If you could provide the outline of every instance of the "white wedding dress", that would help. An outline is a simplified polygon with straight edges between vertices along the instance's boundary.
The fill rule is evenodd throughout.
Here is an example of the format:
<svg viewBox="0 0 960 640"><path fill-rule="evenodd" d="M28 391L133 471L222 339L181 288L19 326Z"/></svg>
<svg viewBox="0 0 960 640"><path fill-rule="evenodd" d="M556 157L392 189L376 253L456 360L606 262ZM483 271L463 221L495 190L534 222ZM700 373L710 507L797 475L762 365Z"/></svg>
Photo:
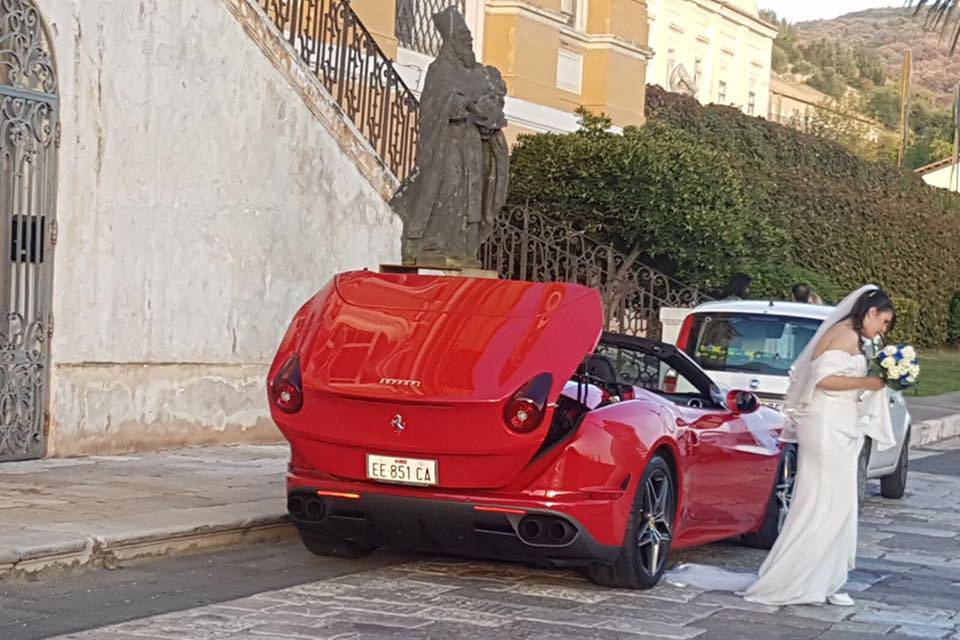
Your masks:
<svg viewBox="0 0 960 640"><path fill-rule="evenodd" d="M856 559L858 509L857 464L864 433L868 433L885 447L894 443L885 391L869 394L865 402L858 402L860 391L826 391L816 386L827 376L865 376L867 369L866 356L829 349L814 359L812 352L823 333L837 321L835 317L810 343L809 352L798 358L799 374L791 383L803 386L792 396L788 393L791 427L784 438L798 442L798 465L792 500L782 531L757 574L734 573L706 565L682 565L667 573L666 580L675 585L690 585L709 590L735 591L749 601L770 605L819 604L842 588Z"/></svg>

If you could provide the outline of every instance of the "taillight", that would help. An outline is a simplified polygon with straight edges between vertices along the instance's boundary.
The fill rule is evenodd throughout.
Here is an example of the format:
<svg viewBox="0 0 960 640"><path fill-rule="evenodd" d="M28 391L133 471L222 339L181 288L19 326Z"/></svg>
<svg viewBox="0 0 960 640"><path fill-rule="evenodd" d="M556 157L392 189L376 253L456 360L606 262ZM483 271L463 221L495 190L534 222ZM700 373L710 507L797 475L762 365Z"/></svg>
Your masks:
<svg viewBox="0 0 960 640"><path fill-rule="evenodd" d="M298 356L294 354L287 361L277 374L271 387L271 395L274 405L280 410L286 413L296 413L301 409L303 404L302 379L300 365Z"/></svg>
<svg viewBox="0 0 960 640"><path fill-rule="evenodd" d="M694 314L687 315L682 324L678 337L676 346L682 351L687 351L695 320Z"/></svg>
<svg viewBox="0 0 960 640"><path fill-rule="evenodd" d="M513 395L504 408L504 421L509 428L520 433L526 433L534 430L542 421L544 416L549 393L552 386L552 374L543 372L531 380Z"/></svg>

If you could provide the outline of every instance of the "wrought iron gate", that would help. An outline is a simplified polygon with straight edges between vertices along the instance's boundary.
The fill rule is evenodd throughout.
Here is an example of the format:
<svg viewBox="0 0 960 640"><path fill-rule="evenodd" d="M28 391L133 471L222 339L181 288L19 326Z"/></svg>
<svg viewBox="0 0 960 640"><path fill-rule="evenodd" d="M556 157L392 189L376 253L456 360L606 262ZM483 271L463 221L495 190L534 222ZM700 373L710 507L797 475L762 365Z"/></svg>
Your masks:
<svg viewBox="0 0 960 640"><path fill-rule="evenodd" d="M57 153L59 142L57 80L50 47L39 11L32 0L0 0L0 461L39 457L44 454L49 378L49 338L52 330L51 297L53 270L52 251L56 238Z"/></svg>

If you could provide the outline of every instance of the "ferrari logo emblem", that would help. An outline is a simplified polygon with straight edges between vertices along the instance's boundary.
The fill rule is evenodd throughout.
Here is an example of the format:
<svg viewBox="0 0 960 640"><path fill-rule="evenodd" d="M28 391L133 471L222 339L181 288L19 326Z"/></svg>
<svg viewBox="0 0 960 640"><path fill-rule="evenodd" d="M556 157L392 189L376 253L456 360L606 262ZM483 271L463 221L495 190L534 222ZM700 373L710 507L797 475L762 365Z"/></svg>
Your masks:
<svg viewBox="0 0 960 640"><path fill-rule="evenodd" d="M391 421L391 425L394 429L395 435L400 435L406 428L406 426L401 415L397 414Z"/></svg>

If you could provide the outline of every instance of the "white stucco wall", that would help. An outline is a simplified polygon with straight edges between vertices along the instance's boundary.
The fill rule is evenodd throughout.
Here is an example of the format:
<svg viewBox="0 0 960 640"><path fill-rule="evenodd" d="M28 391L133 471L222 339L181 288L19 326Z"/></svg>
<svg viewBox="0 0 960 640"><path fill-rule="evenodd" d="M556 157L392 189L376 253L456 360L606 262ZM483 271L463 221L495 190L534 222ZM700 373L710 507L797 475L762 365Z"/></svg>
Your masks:
<svg viewBox="0 0 960 640"><path fill-rule="evenodd" d="M703 104L718 104L733 105L750 115L750 93L754 94L752 115L767 117L769 110L772 49L776 29L757 18L756 3L751 0L724 1L718 0L646 0L650 25L649 45L654 51L654 57L648 65L647 82L672 90L669 80L675 68L682 65L692 79L696 77L697 61L700 60L700 75L697 81L697 99ZM722 96L720 82L726 85Z"/></svg>
<svg viewBox="0 0 960 640"><path fill-rule="evenodd" d="M960 184L960 173L954 171L952 165L948 165L939 169L923 174L922 177L923 181L932 186L953 191L959 191L958 184Z"/></svg>
<svg viewBox="0 0 960 640"><path fill-rule="evenodd" d="M273 438L277 435L267 416L264 374L294 310L336 272L398 260L401 225L376 190L220 0L126 0L122 3L84 0L38 0L53 37L61 97L62 134L58 199L60 233L56 251L50 451L55 454L122 450L179 443Z"/></svg>

